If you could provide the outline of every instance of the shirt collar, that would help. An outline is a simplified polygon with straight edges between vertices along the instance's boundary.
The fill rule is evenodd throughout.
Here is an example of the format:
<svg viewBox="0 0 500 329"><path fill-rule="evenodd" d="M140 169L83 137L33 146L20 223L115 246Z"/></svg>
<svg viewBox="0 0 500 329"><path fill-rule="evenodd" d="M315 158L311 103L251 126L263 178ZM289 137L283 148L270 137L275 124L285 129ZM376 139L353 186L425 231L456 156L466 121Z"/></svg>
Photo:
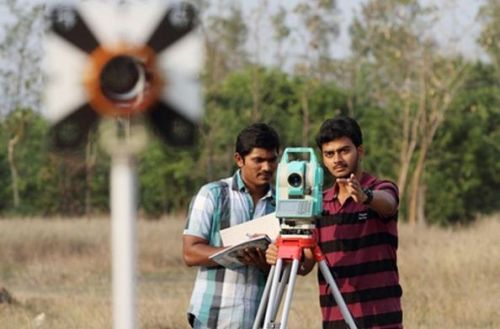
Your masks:
<svg viewBox="0 0 500 329"><path fill-rule="evenodd" d="M331 201L337 198L338 194L338 185L335 183L333 186L323 191L323 200L326 201Z"/></svg>
<svg viewBox="0 0 500 329"><path fill-rule="evenodd" d="M236 191L244 192L248 192L247 191L246 187L241 177L241 173L239 168L233 176L232 185L232 189Z"/></svg>

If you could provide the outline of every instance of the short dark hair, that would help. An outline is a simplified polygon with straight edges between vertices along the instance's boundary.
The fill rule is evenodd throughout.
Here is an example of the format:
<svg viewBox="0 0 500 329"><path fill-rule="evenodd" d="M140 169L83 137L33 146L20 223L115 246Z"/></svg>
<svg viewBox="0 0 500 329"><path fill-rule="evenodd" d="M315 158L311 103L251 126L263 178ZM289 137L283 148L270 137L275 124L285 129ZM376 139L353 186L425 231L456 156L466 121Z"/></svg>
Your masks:
<svg viewBox="0 0 500 329"><path fill-rule="evenodd" d="M320 150L323 144L327 143L334 140L344 137L350 138L355 146L357 147L363 144L361 128L355 120L347 116L332 118L324 121L320 128L319 132L316 137L316 143Z"/></svg>
<svg viewBox="0 0 500 329"><path fill-rule="evenodd" d="M238 135L236 141L235 150L240 156L244 157L250 153L253 148L261 148L269 150L276 149L278 153L280 149L280 140L279 136L275 130L270 126L264 123L254 123L241 131Z"/></svg>

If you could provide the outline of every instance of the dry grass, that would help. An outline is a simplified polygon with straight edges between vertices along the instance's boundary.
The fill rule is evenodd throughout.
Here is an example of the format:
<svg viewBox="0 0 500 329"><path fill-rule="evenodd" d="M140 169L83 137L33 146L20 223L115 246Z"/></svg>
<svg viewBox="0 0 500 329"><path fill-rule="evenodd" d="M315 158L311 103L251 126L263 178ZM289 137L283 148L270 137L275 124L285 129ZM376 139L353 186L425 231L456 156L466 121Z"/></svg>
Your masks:
<svg viewBox="0 0 500 329"><path fill-rule="evenodd" d="M500 228L500 218L496 217L480 220L471 227L456 229L422 228L418 227L414 228L404 225L400 226L400 242L399 263L404 294L405 321L408 328L500 328L500 314L498 310L500 295L500 242L498 235Z"/></svg>
<svg viewBox="0 0 500 329"><path fill-rule="evenodd" d="M45 319L40 328L111 328L110 263L109 221L104 219L86 220L55 220L32 219L28 220L0 220L0 285L4 285L20 303L12 305L0 304L0 327L6 329L37 328L34 318L44 312ZM497 310L500 297L500 242L497 236L500 229L500 218L482 219L470 228L448 229L400 226L399 263L404 294L403 302L406 328L500 328L500 315ZM139 327L149 329L186 328L185 311L190 296L195 269L184 267L181 258L181 234L184 220L178 218L165 218L158 221L140 221L138 225L140 252L138 262L139 276L138 297ZM289 328L320 328L320 321L315 274L298 280L289 321Z"/></svg>

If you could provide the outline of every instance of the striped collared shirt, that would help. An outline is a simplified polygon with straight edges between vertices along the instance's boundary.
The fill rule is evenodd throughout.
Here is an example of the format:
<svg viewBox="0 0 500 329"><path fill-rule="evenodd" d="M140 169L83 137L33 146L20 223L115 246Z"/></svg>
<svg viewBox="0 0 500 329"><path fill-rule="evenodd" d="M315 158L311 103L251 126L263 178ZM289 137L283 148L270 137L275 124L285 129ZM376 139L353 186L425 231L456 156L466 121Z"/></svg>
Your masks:
<svg viewBox="0 0 500 329"><path fill-rule="evenodd" d="M245 266L232 270L221 267L208 267L200 266L197 274L189 307L188 313L192 314L204 325L209 328L243 329L252 327L261 298L266 279L266 275L255 267ZM231 177L204 185L192 201L190 207L184 234L200 237L208 241L209 245L216 246L221 246L219 230L243 223L275 211L274 191L271 187L265 196L261 198L254 207L252 198L244 184L239 170Z"/></svg>
<svg viewBox="0 0 500 329"><path fill-rule="evenodd" d="M398 243L397 222L397 212L389 218L383 218L365 205L357 203L350 197L341 205L338 199L338 185L323 192L323 203L325 214L318 222L318 243L326 257L331 271L347 305L356 323L359 328L402 328L402 312L400 299L402 294L402 290L399 282L396 253ZM345 322L325 280L319 272L320 301L323 317L323 329L346 328ZM364 173L360 181L361 185L376 190L383 190L392 194L398 201L398 190L396 185L389 181L380 180L373 176Z"/></svg>

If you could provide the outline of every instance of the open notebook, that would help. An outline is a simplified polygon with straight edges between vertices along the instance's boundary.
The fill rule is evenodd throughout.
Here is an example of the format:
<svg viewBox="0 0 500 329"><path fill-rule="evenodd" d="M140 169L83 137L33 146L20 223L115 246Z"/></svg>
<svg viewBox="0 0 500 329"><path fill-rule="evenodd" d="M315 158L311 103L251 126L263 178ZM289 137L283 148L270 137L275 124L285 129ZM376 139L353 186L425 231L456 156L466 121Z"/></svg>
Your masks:
<svg viewBox="0 0 500 329"><path fill-rule="evenodd" d="M222 243L226 248L214 254L210 258L222 266L233 269L243 265L238 259L242 252L246 248L259 248L263 250L267 249L268 244L275 240L279 233L280 229L279 221L274 212L265 216L260 217L238 225L236 225L220 231Z"/></svg>

